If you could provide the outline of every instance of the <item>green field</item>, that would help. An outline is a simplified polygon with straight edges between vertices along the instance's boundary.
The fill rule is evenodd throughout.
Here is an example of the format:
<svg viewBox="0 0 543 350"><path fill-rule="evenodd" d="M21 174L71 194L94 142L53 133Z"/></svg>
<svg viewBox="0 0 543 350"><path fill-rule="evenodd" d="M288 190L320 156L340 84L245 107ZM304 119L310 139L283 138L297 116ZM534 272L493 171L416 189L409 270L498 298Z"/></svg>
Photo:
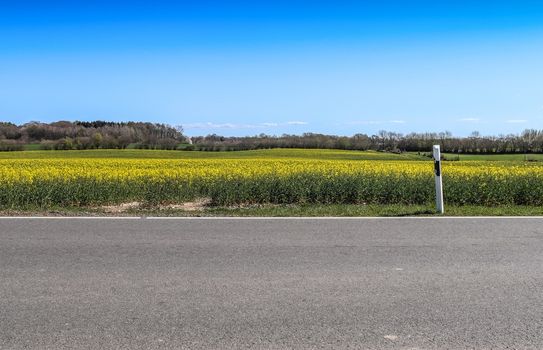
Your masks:
<svg viewBox="0 0 543 350"><path fill-rule="evenodd" d="M92 150L50 151L42 151L38 150L30 151L6 152L0 152L0 159L49 159L58 158L62 159L79 158L109 158L132 159L230 159L263 158L278 159L276 158L332 160L428 160L428 158L410 153L399 154L373 151L352 151L313 149L309 150L305 149L275 149L240 151L231 151L215 152L193 151L141 150L133 149L119 150L98 149Z"/></svg>
<svg viewBox="0 0 543 350"><path fill-rule="evenodd" d="M501 154L497 155L489 154L491 155L483 154L461 154L443 153L443 157L447 160L454 161L513 161L517 162L530 161L543 161L543 154Z"/></svg>
<svg viewBox="0 0 543 350"><path fill-rule="evenodd" d="M345 160L421 160L419 161L430 160L429 153L407 152L401 154L375 151L355 151L320 149L272 149L241 151L230 151L212 152L208 151L150 150L128 149L123 150L105 149L61 151L38 150L36 145L30 145L27 151L7 152L0 152L0 159L50 159L57 158L61 159L78 158L103 158L136 159L227 159L266 158L275 159L279 158L298 159ZM442 153L445 161L465 161L534 162L543 161L543 154L507 154L491 155Z"/></svg>

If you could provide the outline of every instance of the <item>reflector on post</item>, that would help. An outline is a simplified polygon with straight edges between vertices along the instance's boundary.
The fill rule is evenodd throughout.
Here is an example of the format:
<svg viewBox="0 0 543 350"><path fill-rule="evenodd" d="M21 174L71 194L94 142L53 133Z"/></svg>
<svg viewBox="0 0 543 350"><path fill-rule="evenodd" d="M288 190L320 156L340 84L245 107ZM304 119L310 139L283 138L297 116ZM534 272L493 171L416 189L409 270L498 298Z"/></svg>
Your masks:
<svg viewBox="0 0 543 350"><path fill-rule="evenodd" d="M433 145L434 170L435 176L436 200L436 211L439 213L444 213L443 192L442 183L441 168L441 164L440 145Z"/></svg>

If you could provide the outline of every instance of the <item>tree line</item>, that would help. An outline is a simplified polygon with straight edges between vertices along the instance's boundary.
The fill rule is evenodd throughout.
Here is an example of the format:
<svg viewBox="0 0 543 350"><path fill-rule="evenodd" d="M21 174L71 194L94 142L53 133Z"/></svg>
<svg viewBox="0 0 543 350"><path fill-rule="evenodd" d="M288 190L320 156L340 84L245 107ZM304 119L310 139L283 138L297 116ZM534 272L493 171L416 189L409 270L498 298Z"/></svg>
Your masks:
<svg viewBox="0 0 543 350"><path fill-rule="evenodd" d="M304 148L327 149L360 150L369 150L395 152L426 152L431 150L433 145L440 144L443 152L452 153L475 154L537 153L543 153L543 130L526 129L523 133L494 136L482 136L477 130L466 137L453 136L451 132L428 133L414 133L404 134L386 131L379 131L376 135L358 134L351 136L341 136L312 133L305 133L301 135L289 135L273 136L262 134L257 136L239 137L225 137L216 134L192 138L193 149L208 151L229 151L274 148Z"/></svg>
<svg viewBox="0 0 543 350"><path fill-rule="evenodd" d="M81 122L58 121L51 123L32 122L20 125L7 122L0 122L0 150L8 151L23 150L26 144L39 143L40 149L53 149L60 150L105 148L112 149L123 149L131 145L136 148L155 149L176 149L179 143L185 142L181 127L173 127L166 124L142 122L109 122L103 121Z"/></svg>
<svg viewBox="0 0 543 350"><path fill-rule="evenodd" d="M429 152L434 144L440 144L443 152L452 153L475 154L537 153L543 153L543 130L528 129L518 134L491 136L484 136L476 131L465 137L453 136L450 132L401 134L384 130L372 135L360 133L350 136L342 136L313 133L294 135L285 134L278 136L262 134L254 136L238 137L227 137L215 134L188 138L183 135L182 128L159 123L140 122L74 121L60 121L51 123L32 122L20 125L7 122L0 122L0 150L5 151L23 150L26 144L37 143L41 149L56 149L61 150L102 148L123 149L128 147L150 149L177 149L211 151L229 151L280 148L334 149L353 150L369 150L395 152Z"/></svg>

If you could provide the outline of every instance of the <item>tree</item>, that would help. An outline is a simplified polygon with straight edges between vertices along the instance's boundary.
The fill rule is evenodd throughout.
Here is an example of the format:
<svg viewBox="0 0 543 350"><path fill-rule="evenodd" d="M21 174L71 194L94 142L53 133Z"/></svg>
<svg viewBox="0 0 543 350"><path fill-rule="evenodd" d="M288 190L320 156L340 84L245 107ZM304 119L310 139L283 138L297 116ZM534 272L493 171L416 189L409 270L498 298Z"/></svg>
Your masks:
<svg viewBox="0 0 543 350"><path fill-rule="evenodd" d="M93 134L92 139L93 144L95 148L99 148L101 146L103 138L102 134L98 132L97 132Z"/></svg>

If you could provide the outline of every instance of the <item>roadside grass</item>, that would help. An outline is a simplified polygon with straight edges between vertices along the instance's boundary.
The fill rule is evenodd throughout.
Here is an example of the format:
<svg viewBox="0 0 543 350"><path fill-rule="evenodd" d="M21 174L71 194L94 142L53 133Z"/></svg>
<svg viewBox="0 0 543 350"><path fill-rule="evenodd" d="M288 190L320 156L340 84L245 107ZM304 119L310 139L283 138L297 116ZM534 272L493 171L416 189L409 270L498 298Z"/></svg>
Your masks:
<svg viewBox="0 0 543 350"><path fill-rule="evenodd" d="M466 205L462 206L446 206L444 215L436 214L433 205L340 205L263 205L227 207L206 207L199 211L178 209L160 209L159 207L147 206L140 208L127 210L120 213L109 213L98 207L51 207L47 209L42 209L35 207L29 207L21 209L0 209L0 216L144 216L193 217L212 217L216 216L237 217L385 217L440 216L543 216L543 206L519 206L515 205L491 207Z"/></svg>
<svg viewBox="0 0 543 350"><path fill-rule="evenodd" d="M188 216L208 216L261 217L399 217L422 216L538 216L543 215L543 207L533 206L499 206L495 207L477 206L446 206L446 211L444 215L436 214L434 206L424 205L351 205L341 204L339 205L264 205L248 207L211 207L199 212L186 212L170 210L158 211L149 208L147 216L176 216L180 214ZM134 215L139 211L135 210Z"/></svg>

